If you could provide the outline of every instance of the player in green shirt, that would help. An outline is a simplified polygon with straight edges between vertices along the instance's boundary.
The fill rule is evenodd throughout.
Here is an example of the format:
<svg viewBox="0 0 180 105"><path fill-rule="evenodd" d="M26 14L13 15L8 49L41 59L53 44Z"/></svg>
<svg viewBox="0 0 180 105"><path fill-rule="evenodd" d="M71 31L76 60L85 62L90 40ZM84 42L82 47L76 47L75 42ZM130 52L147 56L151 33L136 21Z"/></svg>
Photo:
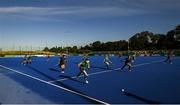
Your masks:
<svg viewBox="0 0 180 105"><path fill-rule="evenodd" d="M80 71L77 75L78 78L82 73L84 76L85 82L88 83L88 79L87 81L88 75L86 71L88 67L89 70L90 68L90 63L88 58L84 57L82 61L82 62L79 63L78 66L80 70Z"/></svg>

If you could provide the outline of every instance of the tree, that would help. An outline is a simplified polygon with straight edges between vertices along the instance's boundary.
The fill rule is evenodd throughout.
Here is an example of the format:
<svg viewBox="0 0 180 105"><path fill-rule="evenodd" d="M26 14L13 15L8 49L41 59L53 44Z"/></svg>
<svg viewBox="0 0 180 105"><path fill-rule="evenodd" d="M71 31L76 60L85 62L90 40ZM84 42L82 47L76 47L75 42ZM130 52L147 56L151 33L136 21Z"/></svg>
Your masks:
<svg viewBox="0 0 180 105"><path fill-rule="evenodd" d="M90 44L92 48L93 51L103 51L101 44L101 42L99 41L95 41L97 42L92 42L94 43Z"/></svg>
<svg viewBox="0 0 180 105"><path fill-rule="evenodd" d="M48 52L50 51L48 47L46 47L42 50Z"/></svg>
<svg viewBox="0 0 180 105"><path fill-rule="evenodd" d="M156 45L158 50L162 50L163 48L163 50L167 49L167 45L166 47L167 44L166 35L165 35L161 34L163 35L159 35L159 39Z"/></svg>
<svg viewBox="0 0 180 105"><path fill-rule="evenodd" d="M174 34L175 42L175 47L176 49L180 49L180 25L177 25L175 29L175 36Z"/></svg>
<svg viewBox="0 0 180 105"><path fill-rule="evenodd" d="M178 25L175 27L176 28L167 32L167 47L171 49L179 49L180 47L180 25Z"/></svg>
<svg viewBox="0 0 180 105"><path fill-rule="evenodd" d="M174 37L176 41L180 41L180 25L177 25L175 29L175 33Z"/></svg>
<svg viewBox="0 0 180 105"><path fill-rule="evenodd" d="M68 51L72 53L76 53L78 49L77 46L72 46L74 47L68 47Z"/></svg>
<svg viewBox="0 0 180 105"><path fill-rule="evenodd" d="M137 33L130 38L129 39L129 44L130 50L160 50L169 48L172 49L180 49L180 25L177 25L175 28L175 29L168 31L166 35L162 34L153 34L153 33L148 31L144 31L139 33ZM96 41L90 44L83 46L81 46L79 50L77 47L78 46L68 47L63 48L61 47L52 47L50 50L52 52L57 52L66 51L74 53L74 52L93 51L121 51L128 50L128 42L124 40L120 40L118 41L112 41L104 42ZM47 47L43 49L45 50L43 51L49 51L49 47L48 49Z"/></svg>
<svg viewBox="0 0 180 105"><path fill-rule="evenodd" d="M154 34L153 33L146 31L142 31L144 32L138 33L136 34L129 39L129 41L130 49L135 50L140 50L149 49L149 48L152 43L152 38Z"/></svg>
<svg viewBox="0 0 180 105"><path fill-rule="evenodd" d="M53 47L51 48L50 49L51 52L56 52L57 54L57 47Z"/></svg>
<svg viewBox="0 0 180 105"><path fill-rule="evenodd" d="M174 39L175 31L173 30L169 31L168 31L166 36L167 44L168 45L166 45L168 49L170 48L174 48L175 37Z"/></svg>

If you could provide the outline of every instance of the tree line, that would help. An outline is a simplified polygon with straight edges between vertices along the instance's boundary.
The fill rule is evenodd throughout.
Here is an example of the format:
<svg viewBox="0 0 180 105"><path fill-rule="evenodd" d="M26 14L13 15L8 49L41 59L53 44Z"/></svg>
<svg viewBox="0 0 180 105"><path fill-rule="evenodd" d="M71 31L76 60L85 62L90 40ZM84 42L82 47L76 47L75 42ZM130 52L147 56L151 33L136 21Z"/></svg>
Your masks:
<svg viewBox="0 0 180 105"><path fill-rule="evenodd" d="M110 41L106 42L96 41L94 42L78 48L77 46L67 47L53 47L51 48L45 47L43 51L56 52L56 53L61 52L79 53L86 51L119 51L136 50L157 50L174 49L180 49L180 25L177 25L175 28L169 31L165 34L155 34L151 32L147 31L144 31L136 34L129 38L129 40Z"/></svg>

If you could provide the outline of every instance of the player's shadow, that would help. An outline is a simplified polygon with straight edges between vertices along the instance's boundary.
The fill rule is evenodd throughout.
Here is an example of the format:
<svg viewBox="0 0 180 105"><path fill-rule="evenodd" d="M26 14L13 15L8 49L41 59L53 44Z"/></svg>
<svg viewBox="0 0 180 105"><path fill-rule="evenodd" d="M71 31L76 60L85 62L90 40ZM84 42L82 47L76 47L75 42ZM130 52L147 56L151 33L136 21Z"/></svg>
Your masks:
<svg viewBox="0 0 180 105"><path fill-rule="evenodd" d="M74 91L81 94L85 95L87 94L82 93L84 92L78 91L78 90L71 87L67 85L60 81L56 81L57 80L53 78L44 73L37 69L29 65L27 65L27 67L34 71L47 78L51 81L55 81L57 82L52 83L55 84L64 88L66 88L70 90ZM96 104L101 104L99 103L98 102L88 98L82 97L83 98L88 100Z"/></svg>
<svg viewBox="0 0 180 105"><path fill-rule="evenodd" d="M49 80L53 80L53 78L44 73L37 69L29 65L25 66L27 67L41 75L49 79Z"/></svg>
<svg viewBox="0 0 180 105"><path fill-rule="evenodd" d="M70 76L64 75L59 75L59 77L65 78L69 80L70 80L81 83L86 84L86 83L78 80Z"/></svg>
<svg viewBox="0 0 180 105"><path fill-rule="evenodd" d="M50 68L51 71L60 72L60 70L54 68Z"/></svg>
<svg viewBox="0 0 180 105"><path fill-rule="evenodd" d="M59 77L65 78L69 80L70 80L81 83L85 84L85 82L80 81L70 76L64 75L59 75ZM60 72L60 70L54 68L50 68L51 71Z"/></svg>
<svg viewBox="0 0 180 105"><path fill-rule="evenodd" d="M124 92L124 95L131 97L144 102L147 104L162 104L162 103L157 101L151 100L145 98L132 93L128 92Z"/></svg>
<svg viewBox="0 0 180 105"><path fill-rule="evenodd" d="M111 68L103 67L91 66L91 68L101 69L106 70L114 70Z"/></svg>

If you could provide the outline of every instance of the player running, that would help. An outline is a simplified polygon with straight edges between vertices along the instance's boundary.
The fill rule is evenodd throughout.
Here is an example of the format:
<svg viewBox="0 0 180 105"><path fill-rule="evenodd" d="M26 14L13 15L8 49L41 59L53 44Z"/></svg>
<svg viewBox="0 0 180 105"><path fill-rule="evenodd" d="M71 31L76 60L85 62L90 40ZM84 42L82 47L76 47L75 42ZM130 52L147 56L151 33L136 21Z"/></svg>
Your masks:
<svg viewBox="0 0 180 105"><path fill-rule="evenodd" d="M172 58L173 54L172 50L169 50L167 55L167 59L164 61L170 64L172 64Z"/></svg>
<svg viewBox="0 0 180 105"><path fill-rule="evenodd" d="M122 57L122 53L119 52L118 55L119 59L120 58Z"/></svg>
<svg viewBox="0 0 180 105"><path fill-rule="evenodd" d="M131 71L132 67L131 63L130 63L132 60L131 56L129 56L125 59L124 64L121 69L122 71L124 67L128 66L128 70Z"/></svg>
<svg viewBox="0 0 180 105"><path fill-rule="evenodd" d="M50 59L50 54L48 54L47 57L46 61L48 62Z"/></svg>
<svg viewBox="0 0 180 105"><path fill-rule="evenodd" d="M27 58L27 64L31 64L32 62L32 56L30 54Z"/></svg>
<svg viewBox="0 0 180 105"><path fill-rule="evenodd" d="M107 68L108 70L109 68L110 63L112 63L109 59L109 57L106 53L104 60L105 61L103 61Z"/></svg>
<svg viewBox="0 0 180 105"><path fill-rule="evenodd" d="M25 55L22 60L21 63L21 64L25 66L27 63L27 59L28 59L27 55Z"/></svg>
<svg viewBox="0 0 180 105"><path fill-rule="evenodd" d="M32 60L32 56L31 55L29 56L25 55L23 58L22 62L20 63L24 65L31 64Z"/></svg>
<svg viewBox="0 0 180 105"><path fill-rule="evenodd" d="M135 62L135 58L136 60L135 56L137 55L132 55L131 60L131 62Z"/></svg>
<svg viewBox="0 0 180 105"><path fill-rule="evenodd" d="M64 54L59 58L59 62L58 63L61 70L61 73L64 73L65 66L66 58L65 54Z"/></svg>
<svg viewBox="0 0 180 105"><path fill-rule="evenodd" d="M82 73L84 76L85 82L88 83L88 79L87 81L88 75L86 71L88 67L89 70L90 68L90 63L88 58L86 57L84 57L82 61L78 64L78 66L80 70L80 71L77 75L78 78Z"/></svg>

